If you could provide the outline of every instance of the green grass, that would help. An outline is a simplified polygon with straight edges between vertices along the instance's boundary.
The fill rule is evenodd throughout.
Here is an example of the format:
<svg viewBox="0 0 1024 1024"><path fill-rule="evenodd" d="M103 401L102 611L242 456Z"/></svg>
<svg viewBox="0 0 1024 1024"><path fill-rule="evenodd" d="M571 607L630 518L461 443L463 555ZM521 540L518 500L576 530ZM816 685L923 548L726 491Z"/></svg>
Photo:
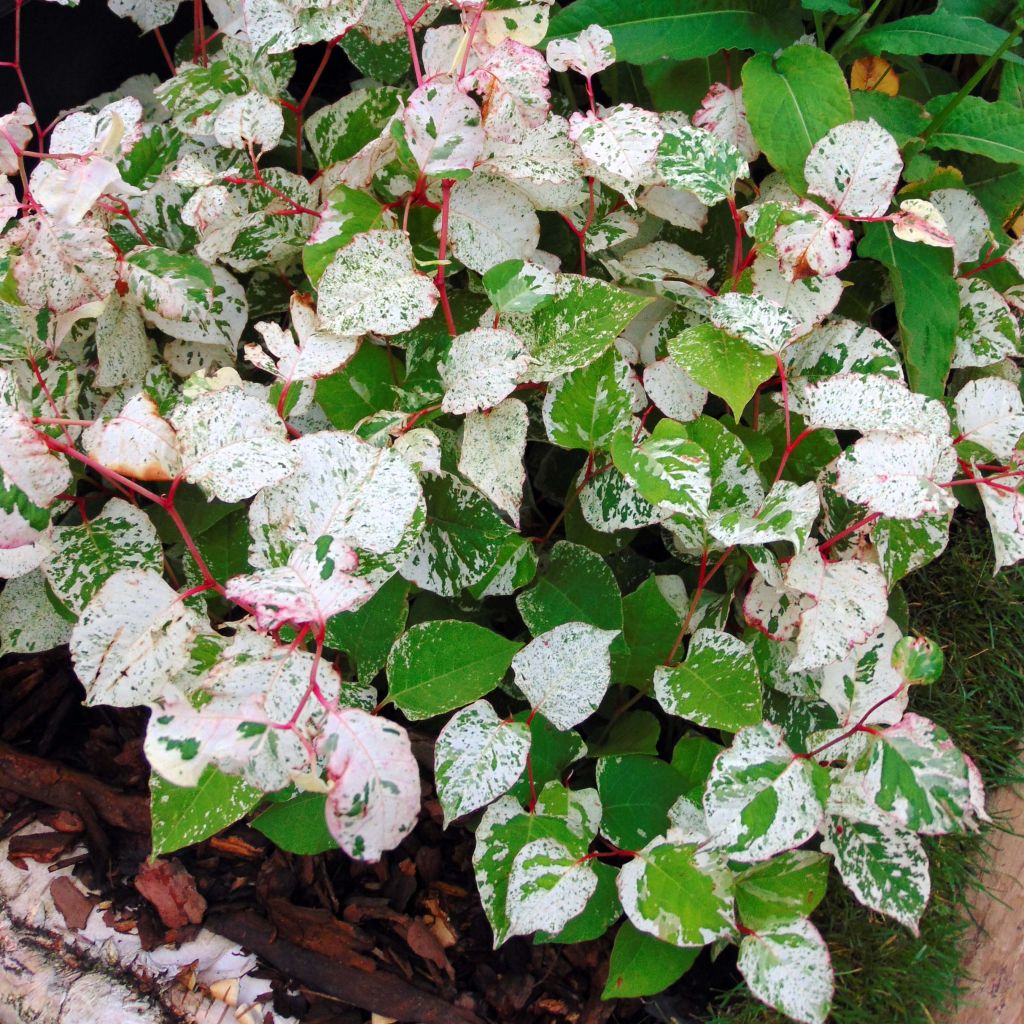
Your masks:
<svg viewBox="0 0 1024 1024"><path fill-rule="evenodd" d="M904 581L912 628L943 645L947 669L938 684L913 692L911 709L942 724L977 763L989 788L1021 779L1021 766L1017 752L1024 728L1024 570L1013 568L994 578L991 542L983 520L955 520L949 549L941 559ZM966 898L978 885L988 849L985 833L928 841L933 883L932 899L917 939L898 925L859 906L833 873L828 896L814 917L832 949L836 978L836 995L831 1020L836 1024L934 1024L944 1010L954 1006L962 989L961 946L969 925L963 911ZM724 997L709 1024L784 1024L785 1018L767 1009L740 987Z"/></svg>

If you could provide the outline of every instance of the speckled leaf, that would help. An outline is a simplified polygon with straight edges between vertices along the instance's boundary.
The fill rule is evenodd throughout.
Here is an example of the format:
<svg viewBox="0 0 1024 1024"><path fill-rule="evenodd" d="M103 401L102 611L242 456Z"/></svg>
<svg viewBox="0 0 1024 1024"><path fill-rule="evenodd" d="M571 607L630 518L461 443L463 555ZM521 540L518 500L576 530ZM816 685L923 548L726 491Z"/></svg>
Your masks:
<svg viewBox="0 0 1024 1024"><path fill-rule="evenodd" d="M354 858L377 862L385 852L395 847L415 824L420 806L420 787L419 772L406 731L398 724L354 708L329 713L318 748L326 760L329 791L326 808L328 828L341 847Z"/></svg>
<svg viewBox="0 0 1024 1024"><path fill-rule="evenodd" d="M476 103L464 93L451 76L437 76L421 85L410 95L404 114L406 141L423 174L449 179L467 178L482 154L485 141L480 109Z"/></svg>
<svg viewBox="0 0 1024 1024"><path fill-rule="evenodd" d="M429 277L414 270L412 246L405 232L375 230L359 234L347 245L339 250L320 278L317 311L325 328L339 335L359 335L370 331L386 335L394 335L411 329L431 315L438 300L437 290Z"/></svg>
<svg viewBox="0 0 1024 1024"><path fill-rule="evenodd" d="M501 720L487 701L480 700L453 715L438 736L435 748L435 776L438 796L444 815L445 828L455 819L483 807L509 789L524 771L530 747L530 732L525 723Z"/></svg>
<svg viewBox="0 0 1024 1024"><path fill-rule="evenodd" d="M619 894L627 917L638 930L680 947L700 947L733 933L733 908L732 875L715 854L699 850L695 845L673 842L671 835L653 840L620 870L618 881Z"/></svg>
<svg viewBox="0 0 1024 1024"><path fill-rule="evenodd" d="M816 484L810 483L799 486L788 481L780 480L774 484L770 492L759 505L726 510L710 517L708 524L709 533L722 545L768 544L783 540L792 544L797 551L805 544L820 510L820 504Z"/></svg>
<svg viewBox="0 0 1024 1024"><path fill-rule="evenodd" d="M993 377L968 382L956 395L954 404L959 435L962 439L979 445L1000 459L1011 460L1024 429L1024 405L1018 387L1010 381Z"/></svg>
<svg viewBox="0 0 1024 1024"><path fill-rule="evenodd" d="M1019 489L1010 493L983 485L979 490L992 538L995 557L995 571L1017 563L1024 558L1024 494Z"/></svg>
<svg viewBox="0 0 1024 1024"><path fill-rule="evenodd" d="M562 72L571 69L589 79L613 64L615 60L615 48L612 34L599 25L592 24L573 37L552 39L547 48L546 54L548 63L554 71Z"/></svg>
<svg viewBox="0 0 1024 1024"><path fill-rule="evenodd" d="M445 392L441 408L447 413L461 415L479 410L491 409L512 393L518 380L530 367L530 359L520 338L512 331L500 328L480 327L453 338L447 357L439 367Z"/></svg>
<svg viewBox="0 0 1024 1024"><path fill-rule="evenodd" d="M630 198L644 185L653 183L655 172L655 161L664 134L657 114L633 106L627 103L610 108L601 118L591 112L571 114L569 125L569 138L576 143L590 170L602 183Z"/></svg>
<svg viewBox="0 0 1024 1024"><path fill-rule="evenodd" d="M174 479L181 471L181 461L176 434L170 424L159 413L153 398L145 391L134 396L109 420L101 418L82 434L82 449L103 466L130 478L146 481L166 481Z"/></svg>
<svg viewBox="0 0 1024 1024"><path fill-rule="evenodd" d="M145 702L157 693L164 683L188 664L190 644L204 628L203 623L159 574L148 568L121 569L106 581L82 612L70 638L71 653L76 673L86 690L86 703L127 707Z"/></svg>
<svg viewBox="0 0 1024 1024"><path fill-rule="evenodd" d="M520 259L512 259L491 266L483 275L482 284L495 309L500 313L529 313L538 308L552 303L557 292L557 278L555 272L540 264Z"/></svg>
<svg viewBox="0 0 1024 1024"><path fill-rule="evenodd" d="M596 710L610 683L610 658L608 648L619 632L601 629L582 622L568 622L539 635L512 659L516 683L534 710L539 710L557 729L568 729L585 719Z"/></svg>
<svg viewBox="0 0 1024 1024"><path fill-rule="evenodd" d="M32 571L14 579L7 580L0 595L0 656L11 653L29 654L48 651L68 642L73 624L57 612L46 591L46 583L41 571Z"/></svg>
<svg viewBox="0 0 1024 1024"><path fill-rule="evenodd" d="M163 550L152 522L141 509L119 498L113 498L83 526L55 526L46 543L48 553L42 569L55 596L71 614L78 616L103 584L118 571L124 569L149 569L159 573L163 568Z"/></svg>
<svg viewBox="0 0 1024 1024"><path fill-rule="evenodd" d="M666 518L667 513L658 510L635 489L618 470L614 468L593 476L589 482L584 481L582 469L575 485L582 487L579 498L580 511L587 524L597 531L611 533L622 530L642 528L659 522Z"/></svg>
<svg viewBox="0 0 1024 1024"><path fill-rule="evenodd" d="M401 93L396 89L385 86L354 90L336 102L320 108L305 121L304 130L306 138L319 166L324 169L340 161L348 160L377 139L401 104Z"/></svg>
<svg viewBox="0 0 1024 1024"><path fill-rule="evenodd" d="M540 237L540 224L533 206L523 193L503 179L483 173L478 173L452 188L449 210L449 240L454 254L465 266L482 274L499 264L514 259L528 260L535 254Z"/></svg>
<svg viewBox="0 0 1024 1024"><path fill-rule="evenodd" d="M691 379L684 369L669 358L661 358L645 367L642 377L643 386L650 400L665 416L678 422L685 422L693 420L700 416L708 397L708 390Z"/></svg>
<svg viewBox="0 0 1024 1024"><path fill-rule="evenodd" d="M824 198L836 212L849 217L878 217L886 213L903 169L903 163L896 140L874 120L864 121L851 121L833 128L812 147L805 163L804 172L808 190L813 194Z"/></svg>
<svg viewBox="0 0 1024 1024"><path fill-rule="evenodd" d="M498 405L486 412L473 412L466 416L463 429L463 437L458 466L459 472L480 489L499 509L507 514L518 529L526 471L522 460L526 449L529 414L525 405L516 398L507 398Z"/></svg>
<svg viewBox="0 0 1024 1024"><path fill-rule="evenodd" d="M657 152L657 171L662 182L672 188L693 193L709 207L734 195L737 180L748 176L749 170L746 159L731 141L709 130L682 124L673 124L664 134Z"/></svg>
<svg viewBox="0 0 1024 1024"><path fill-rule="evenodd" d="M894 346L878 332L869 327L847 319L830 320L815 328L786 349L783 358L790 379L818 380L838 374L875 374L902 381L903 373L899 355Z"/></svg>
<svg viewBox="0 0 1024 1024"><path fill-rule="evenodd" d="M704 793L703 803L713 847L726 851L730 859L748 863L766 860L785 850L797 847L815 835L824 818L824 811L817 795L814 775L816 768L810 761L796 758L785 742L781 729L768 723L743 728L734 737L732 745L716 758Z"/></svg>
<svg viewBox="0 0 1024 1024"><path fill-rule="evenodd" d="M755 996L802 1024L825 1024L831 1005L834 987L832 966L827 945L813 925L805 919L743 937L737 966Z"/></svg>
<svg viewBox="0 0 1024 1024"><path fill-rule="evenodd" d="M953 361L953 368L982 367L999 362L1008 356L1017 356L1020 342L1020 328L1008 302L989 284L978 277L960 281L960 310Z"/></svg>
<svg viewBox="0 0 1024 1024"><path fill-rule="evenodd" d="M508 935L530 934L536 931L558 932L571 920L581 914L597 887L598 879L590 862L579 858L575 852L553 838L540 838L527 843L514 857L508 881L507 909L509 924Z"/></svg>
<svg viewBox="0 0 1024 1024"><path fill-rule="evenodd" d="M685 661L673 667L659 665L654 672L654 694L661 705L669 712L709 728L733 731L762 720L761 687L756 663L748 645L727 633L718 630L703 628L694 631Z"/></svg>
<svg viewBox="0 0 1024 1024"><path fill-rule="evenodd" d="M784 308L762 296L731 292L724 295L714 297L709 304L709 318L715 326L729 334L747 341L757 350L766 354L780 353L792 338L799 325L797 319Z"/></svg>
<svg viewBox="0 0 1024 1024"><path fill-rule="evenodd" d="M753 161L760 155L760 149L749 124L744 103L742 86L734 89L721 82L714 82L693 116L693 124L712 133L735 147L746 161Z"/></svg>

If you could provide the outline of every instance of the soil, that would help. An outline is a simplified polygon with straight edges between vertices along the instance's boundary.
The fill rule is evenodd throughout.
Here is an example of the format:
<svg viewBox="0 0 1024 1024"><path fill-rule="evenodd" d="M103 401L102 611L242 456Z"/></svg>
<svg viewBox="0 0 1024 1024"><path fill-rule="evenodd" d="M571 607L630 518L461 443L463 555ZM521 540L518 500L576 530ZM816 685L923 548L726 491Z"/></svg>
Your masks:
<svg viewBox="0 0 1024 1024"><path fill-rule="evenodd" d="M300 857L275 849L263 835L243 823L155 865L149 863L148 770L141 751L147 711L81 706L82 692L63 649L34 657L9 657L0 662L0 839L31 821L43 822L50 831L13 846L10 855L61 864L72 840L85 844L88 854L78 856L74 872L86 886L114 905L107 912L120 928L137 930L146 948L186 941L201 923L261 955L278 1012L315 1024L364 1024L369 1013L426 1024L528 1021L540 1024L637 1024L648 1021L694 1024L705 1018L716 987L730 987L735 978L726 956L714 965L703 959L673 988L653 999L601 1002L614 929L596 941L573 946L535 945L520 937L493 951L491 931L477 897L471 862L473 835L467 828L441 829L439 805L426 781L420 824L406 840L374 866L354 861L339 851ZM69 901L68 914L80 911Z"/></svg>

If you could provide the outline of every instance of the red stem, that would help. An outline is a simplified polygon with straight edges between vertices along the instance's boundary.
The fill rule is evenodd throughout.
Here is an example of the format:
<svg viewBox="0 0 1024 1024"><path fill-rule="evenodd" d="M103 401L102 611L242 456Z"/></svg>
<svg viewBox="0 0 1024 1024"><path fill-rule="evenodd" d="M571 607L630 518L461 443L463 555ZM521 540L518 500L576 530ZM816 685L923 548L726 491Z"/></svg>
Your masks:
<svg viewBox="0 0 1024 1024"><path fill-rule="evenodd" d="M824 553L841 540L856 532L864 527L873 523L882 516L880 512L874 512L852 524L832 537L820 544L818 549L819 553Z"/></svg>
<svg viewBox="0 0 1024 1024"><path fill-rule="evenodd" d="M449 334L454 337L457 333L447 293L445 276L446 266L449 223L449 211L451 190L455 183L454 179L442 179L441 225L439 236L439 245L438 266L434 282L439 294L441 304Z"/></svg>
<svg viewBox="0 0 1024 1024"><path fill-rule="evenodd" d="M738 279L743 265L743 243L744 235L743 222L741 218L734 199L730 196L727 201L734 225L735 236L734 241L733 270L733 280Z"/></svg>

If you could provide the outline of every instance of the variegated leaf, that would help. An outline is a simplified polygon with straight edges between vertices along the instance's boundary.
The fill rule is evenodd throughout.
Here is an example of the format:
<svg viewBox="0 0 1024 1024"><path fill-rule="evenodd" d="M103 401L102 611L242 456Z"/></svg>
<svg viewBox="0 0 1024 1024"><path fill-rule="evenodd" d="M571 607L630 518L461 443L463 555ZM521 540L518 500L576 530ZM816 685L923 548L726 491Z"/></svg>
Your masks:
<svg viewBox="0 0 1024 1024"><path fill-rule="evenodd" d="M462 445L459 458L459 472L491 499L499 509L507 514L518 529L523 488L526 474L523 459L526 447L529 416L526 406L516 398L507 398L487 412L474 412L467 415L464 423Z"/></svg>
<svg viewBox="0 0 1024 1024"><path fill-rule="evenodd" d="M539 930L556 934L583 911L597 887L598 878L590 861L579 857L565 845L552 838L539 838L528 843L514 856L509 877L507 903L510 935L527 935Z"/></svg>
<svg viewBox="0 0 1024 1024"><path fill-rule="evenodd" d="M877 217L886 214L903 169L903 163L896 140L874 120L848 122L832 129L812 147L805 164L804 173L809 192L825 199L837 213L850 217Z"/></svg>
<svg viewBox="0 0 1024 1024"><path fill-rule="evenodd" d="M439 367L445 390L442 408L447 414L463 414L495 407L511 394L519 378L526 373L530 363L530 358L520 338L509 329L480 327L457 336L452 343L444 363Z"/></svg>

